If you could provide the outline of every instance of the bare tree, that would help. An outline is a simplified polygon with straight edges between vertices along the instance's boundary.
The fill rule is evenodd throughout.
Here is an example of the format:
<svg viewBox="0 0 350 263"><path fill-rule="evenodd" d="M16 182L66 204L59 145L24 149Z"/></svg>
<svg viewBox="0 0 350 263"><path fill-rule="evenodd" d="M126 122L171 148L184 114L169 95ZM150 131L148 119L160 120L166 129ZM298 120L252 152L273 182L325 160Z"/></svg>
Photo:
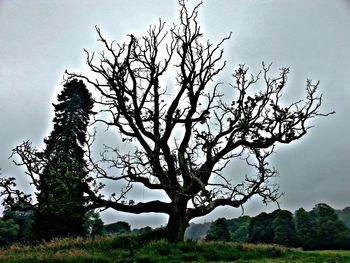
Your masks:
<svg viewBox="0 0 350 263"><path fill-rule="evenodd" d="M213 80L224 68L222 45L231 35L216 44L204 40L198 21L198 5L191 11L187 8L184 0L179 0L179 23L166 32L164 23L160 20L158 25L150 27L146 35L140 38L130 34L128 42L121 44L110 43L96 26L97 33L105 51L101 53L99 59L87 51L87 64L93 73L93 77L67 71L68 78L83 78L99 92L100 96L96 101L101 107L101 114L96 117L96 121L104 123L109 127L117 127L125 142L135 146L135 151L126 153L110 148L109 154L103 154L102 161L109 163L113 167L120 168L120 175L111 174L97 162L92 163L97 178L107 179L116 184L122 185L122 181L126 182L126 187L119 193L115 193L108 199L87 188L86 190L96 207L113 208L120 211L138 214L152 212L169 214L169 220L165 230L166 238L171 241L183 240L184 232L190 220L196 217L203 216L220 206L240 207L254 195L262 196L263 202L277 201L279 195L278 188L271 183L271 178L277 175L277 170L268 167L267 158L273 151L276 143L289 143L302 137L309 129L308 121L314 117L330 115L319 113L322 97L316 93L319 82L306 81L307 98L283 107L280 101L281 93L286 86L289 72L289 68L282 68L277 77L270 77L270 65L263 64L262 70L256 75L250 75L245 65L239 65L232 75L234 82L230 87L236 91L236 97L229 101L219 90L223 84L214 84ZM163 190L172 202L156 200L147 202L126 201L127 195L133 184L141 184L151 190ZM245 158L248 165L256 169L256 175L248 176L242 181L225 173L226 163L236 158ZM171 88L164 85L170 76L169 72L176 72L175 83ZM255 93L250 92L255 83L264 88Z"/></svg>

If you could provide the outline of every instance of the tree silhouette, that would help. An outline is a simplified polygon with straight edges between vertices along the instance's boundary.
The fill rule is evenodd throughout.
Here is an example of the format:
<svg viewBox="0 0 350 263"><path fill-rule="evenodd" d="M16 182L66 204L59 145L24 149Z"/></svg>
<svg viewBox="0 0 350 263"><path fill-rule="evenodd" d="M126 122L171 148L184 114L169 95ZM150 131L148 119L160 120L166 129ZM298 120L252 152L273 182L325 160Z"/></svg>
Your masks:
<svg viewBox="0 0 350 263"><path fill-rule="evenodd" d="M165 230L166 239L173 241L182 240L189 221L195 217L204 216L220 206L240 207L252 197L256 195L262 197L263 202L275 201L279 198L278 187L271 184L271 179L277 175L275 168L269 168L267 158L273 151L276 143L286 144L299 139L306 134L309 129L308 121L316 116L329 115L319 113L322 97L316 93L320 82L313 83L310 79L306 84L306 99L285 106L281 101L282 90L285 88L290 70L283 67L277 77L270 76L271 65L263 64L262 71L256 75L249 75L247 66L241 65L232 73L234 83L229 86L235 91L235 97L230 98L218 90L224 85L212 83L224 67L222 45L231 35L214 44L205 40L198 22L198 5L191 11L187 8L184 1L179 0L179 23L174 25L169 31L165 31L165 25L161 20L157 26L151 26L146 35L139 38L129 34L130 41L120 44L110 43L96 26L99 39L105 50L99 59L95 59L95 54L87 52L87 64L94 75L85 75L67 71L67 78L81 78L93 86L100 95L96 101L101 107L101 113L96 120L119 130L125 143L131 144L127 153L111 147L105 151L101 160L120 170L118 175L106 169L98 162L92 159L97 178L103 178L117 185L125 185L122 191L114 194L108 199L87 188L86 190L96 207L112 208L120 211L138 214L152 212L169 214L169 220ZM127 195L134 184L141 184L151 190L163 190L169 198L170 202L158 200L144 202L126 201ZM224 169L229 161L236 158L244 158L248 165L256 169L256 174L247 177L242 181L230 176ZM250 92L255 83L262 89L256 93ZM174 84L169 80L175 74Z"/></svg>
<svg viewBox="0 0 350 263"><path fill-rule="evenodd" d="M91 95L81 80L73 79L64 84L64 89L58 96L58 104L54 105L55 113L53 130L48 138L44 140L46 147L43 151L36 150L29 141L24 142L13 150L13 154L19 155L21 162L15 164L25 166L26 172L31 178L31 183L36 187L36 204L32 202L31 196L14 189L15 183L15 178L3 178L0 185L5 189L2 193L5 198L4 203L14 210L34 210L33 238L50 240L54 237L85 235L84 225L85 215L88 209L88 200L84 193L85 185L89 179L87 165L85 160L83 147L86 143L86 131L93 104Z"/></svg>

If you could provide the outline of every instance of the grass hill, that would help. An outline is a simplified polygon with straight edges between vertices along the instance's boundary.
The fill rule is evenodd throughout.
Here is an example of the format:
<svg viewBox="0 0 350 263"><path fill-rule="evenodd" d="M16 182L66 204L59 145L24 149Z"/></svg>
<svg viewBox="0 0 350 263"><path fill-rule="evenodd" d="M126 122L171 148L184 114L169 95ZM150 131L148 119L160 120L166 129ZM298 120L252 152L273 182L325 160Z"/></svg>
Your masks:
<svg viewBox="0 0 350 263"><path fill-rule="evenodd" d="M305 252L298 249L291 249L274 245L257 245L233 243L211 242L196 242L196 241L171 244L163 240L145 242L141 240L141 236L133 235L108 236L91 239L63 239L34 246L19 246L13 245L6 249L0 251L0 262L20 263L31 262L165 262L169 263L174 262L282 262L350 262L350 251L311 251Z"/></svg>

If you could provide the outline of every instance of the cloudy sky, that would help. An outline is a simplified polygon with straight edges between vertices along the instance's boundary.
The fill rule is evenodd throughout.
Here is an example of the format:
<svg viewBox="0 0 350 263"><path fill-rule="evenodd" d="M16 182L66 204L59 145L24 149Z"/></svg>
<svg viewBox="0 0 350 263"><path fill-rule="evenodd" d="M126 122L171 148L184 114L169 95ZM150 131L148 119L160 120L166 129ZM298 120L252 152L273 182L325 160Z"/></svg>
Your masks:
<svg viewBox="0 0 350 263"><path fill-rule="evenodd" d="M350 0L219 0L205 0L200 10L200 21L206 37L214 41L226 36L232 31L232 37L225 45L225 59L229 62L222 78L229 83L231 73L238 64L244 63L254 71L258 71L262 61L273 63L275 69L287 66L292 69L284 100L291 102L303 96L307 78L321 81L320 90L324 96L323 112L335 110L336 114L326 118L317 119L312 123L315 127L302 139L289 145L278 146L270 163L281 171L277 182L285 194L280 201L281 208L293 211L301 207L310 209L317 203L324 202L336 208L350 207L350 125L349 121L350 107ZM177 0L118 0L114 1L72 0L0 0L0 7L0 126L0 165L3 175L16 176L25 188L26 184L22 170L14 166L8 158L13 148L24 140L31 139L37 147L41 147L43 138L49 134L53 115L52 103L60 90L64 69L83 71L85 66L83 47L90 51L99 50L94 26L98 25L108 38L120 42L130 33L140 35L161 18L170 25L177 20ZM149 215L145 217L129 217L124 214L114 214L110 212L103 215L104 221L130 220L134 226L165 224L164 217ZM252 200L244 207L247 214L255 215L260 212L274 210L276 206L265 207L256 200ZM233 217L240 215L241 210L221 208L199 222L222 216ZM236 172L233 167L229 173ZM197 3L191 0L190 4Z"/></svg>

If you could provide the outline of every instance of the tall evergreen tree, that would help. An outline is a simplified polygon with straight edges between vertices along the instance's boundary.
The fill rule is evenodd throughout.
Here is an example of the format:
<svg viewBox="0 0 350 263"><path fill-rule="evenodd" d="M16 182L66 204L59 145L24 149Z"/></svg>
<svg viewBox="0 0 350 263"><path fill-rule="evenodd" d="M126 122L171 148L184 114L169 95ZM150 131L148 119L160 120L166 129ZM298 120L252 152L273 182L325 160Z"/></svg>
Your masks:
<svg viewBox="0 0 350 263"><path fill-rule="evenodd" d="M91 95L81 80L73 79L64 84L64 88L58 96L58 103L54 104L55 116L53 120L54 126L50 136L44 140L46 146L43 151L39 151L33 147L30 141L24 142L13 150L13 155L18 155L21 161L15 164L25 166L27 175L31 177L31 183L36 187L36 203L30 195L16 189L16 178L0 178L0 187L4 190L0 193L4 199L3 203L13 211L34 211L34 222L32 228L33 238L40 240L49 240L55 237L85 235L86 231L84 224L86 212L92 208L87 206L89 199L83 194L89 180L87 165L84 159L84 147L86 143L86 133L90 114L92 114L93 102Z"/></svg>
<svg viewBox="0 0 350 263"><path fill-rule="evenodd" d="M53 105L55 109L54 126L53 130L48 138L44 140L46 147L44 151L39 155L47 161L40 177L40 182L37 196L38 204L34 216L34 224L33 229L37 238L42 239L49 239L56 236L85 235L84 223L86 210L85 206L86 200L83 189L88 175L84 158L84 151L83 147L86 142L86 131L93 104L91 96L83 82L73 79L65 84L62 92L58 96L58 103Z"/></svg>

